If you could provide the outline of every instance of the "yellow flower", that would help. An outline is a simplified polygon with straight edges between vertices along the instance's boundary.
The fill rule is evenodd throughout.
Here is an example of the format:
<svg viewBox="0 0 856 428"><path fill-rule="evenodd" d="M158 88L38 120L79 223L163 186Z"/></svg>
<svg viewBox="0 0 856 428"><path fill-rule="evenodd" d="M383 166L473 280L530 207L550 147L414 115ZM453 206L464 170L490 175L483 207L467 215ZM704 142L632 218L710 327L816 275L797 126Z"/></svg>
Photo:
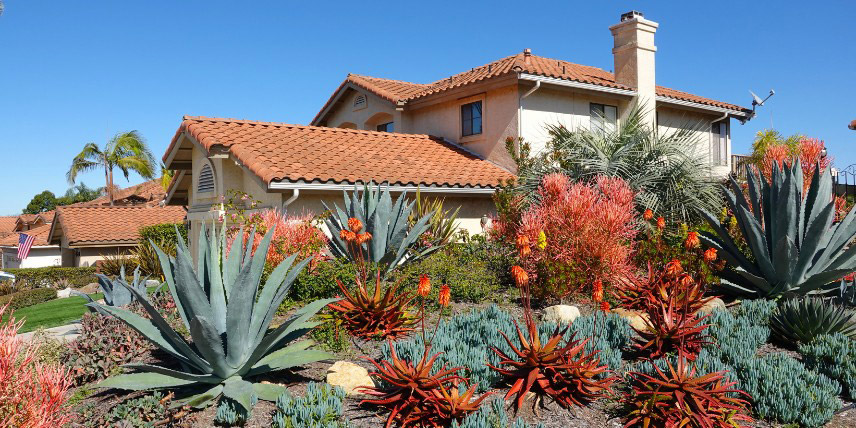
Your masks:
<svg viewBox="0 0 856 428"><path fill-rule="evenodd" d="M546 248L547 244L547 238L545 232L541 229L539 232L537 244L538 249L543 251Z"/></svg>

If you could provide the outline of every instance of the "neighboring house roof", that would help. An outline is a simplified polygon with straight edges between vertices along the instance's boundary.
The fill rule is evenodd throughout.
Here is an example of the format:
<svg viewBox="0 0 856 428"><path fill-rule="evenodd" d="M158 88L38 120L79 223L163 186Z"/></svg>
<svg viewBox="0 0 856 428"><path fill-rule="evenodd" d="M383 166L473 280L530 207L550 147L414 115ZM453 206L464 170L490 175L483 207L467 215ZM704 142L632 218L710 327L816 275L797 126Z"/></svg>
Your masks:
<svg viewBox="0 0 856 428"><path fill-rule="evenodd" d="M331 97L313 120L314 124L334 100L341 89L350 83L373 93L378 96L394 103L407 102L460 87L513 73L523 73L601 86L610 88L632 90L633 88L616 83L614 74L599 68L572 63L566 61L519 53L428 84L422 84L350 74ZM752 110L740 106L657 85L655 93L659 96L733 110L747 112Z"/></svg>
<svg viewBox="0 0 856 428"><path fill-rule="evenodd" d="M79 247L97 245L126 245L139 243L140 238L139 231L141 227L165 223L178 223L183 221L186 213L184 208L176 206L63 206L57 208L57 213L48 240L57 243L62 236L66 237L70 247Z"/></svg>
<svg viewBox="0 0 856 428"><path fill-rule="evenodd" d="M32 236L36 236L33 245L35 247L46 246L50 245L48 238L49 233L51 229L51 224L42 224L31 229L20 232ZM12 233L0 238L0 246L5 247L18 247L19 237L19 233L13 233Z"/></svg>
<svg viewBox="0 0 856 428"><path fill-rule="evenodd" d="M397 185L434 186L462 188L471 187L494 187L513 176L510 172L456 145L428 135L381 132L229 119L186 116L163 158L167 164L183 133L187 133L207 150L215 146L227 148L238 161L267 184L275 181L350 184L371 180Z"/></svg>
<svg viewBox="0 0 856 428"><path fill-rule="evenodd" d="M32 228L33 226L37 226L41 224L50 224L53 220L54 214L54 210L33 214L22 214L17 217L15 225L15 231L22 231L25 226Z"/></svg>
<svg viewBox="0 0 856 428"><path fill-rule="evenodd" d="M118 190L114 193L114 204L123 204L125 205L137 203L147 203L149 202L158 203L164 198L166 194L160 183L160 179L154 179L122 189ZM109 197L105 195L91 201L72 204L74 206L92 206L109 205Z"/></svg>
<svg viewBox="0 0 856 428"><path fill-rule="evenodd" d="M0 240L4 237L14 233L16 228L16 224L19 216L0 216Z"/></svg>
<svg viewBox="0 0 856 428"><path fill-rule="evenodd" d="M849 125L849 129L854 130L856 130L856 120L852 120Z"/></svg>

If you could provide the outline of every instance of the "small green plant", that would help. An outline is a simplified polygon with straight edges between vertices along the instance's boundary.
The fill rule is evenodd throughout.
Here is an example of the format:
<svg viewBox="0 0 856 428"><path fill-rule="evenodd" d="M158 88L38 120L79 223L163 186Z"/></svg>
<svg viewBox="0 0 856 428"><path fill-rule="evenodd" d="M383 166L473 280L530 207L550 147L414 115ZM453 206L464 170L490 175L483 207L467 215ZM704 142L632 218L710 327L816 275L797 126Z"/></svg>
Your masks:
<svg viewBox="0 0 856 428"><path fill-rule="evenodd" d="M96 281L96 277L94 275L96 270L94 266L92 267L54 267L32 268L22 268L4 269L5 272L15 275L17 282L24 282L33 288L51 288L62 279L66 279L72 287L82 287ZM24 289L18 285L17 289Z"/></svg>
<svg viewBox="0 0 856 428"><path fill-rule="evenodd" d="M273 428L350 428L350 423L342 417L345 394L341 388L328 385L311 382L307 385L306 395L302 397L295 397L287 392L276 399L276 410L273 416L272 424Z"/></svg>
<svg viewBox="0 0 856 428"><path fill-rule="evenodd" d="M451 428L543 428L543 424L532 425L528 425L520 418L514 420L514 422L510 422L507 414L505 410L505 404L503 398L495 398L486 405L481 406L481 408L460 422L453 422Z"/></svg>
<svg viewBox="0 0 856 428"><path fill-rule="evenodd" d="M343 329L338 327L336 323L331 320L328 320L318 325L311 333L312 338L323 348L328 351L339 353L344 352L350 349L347 332Z"/></svg>
<svg viewBox="0 0 856 428"><path fill-rule="evenodd" d="M243 243L243 232L227 250L225 232L208 234L203 225L197 246L197 263L192 260L187 246L180 242L175 259L158 250L168 286L180 317L190 333L191 341L178 334L142 294L124 283L119 283L133 293L149 318L144 318L125 309L95 304L90 304L128 324L181 365L181 370L150 364L134 364L127 366L140 372L113 376L101 382L98 387L137 390L168 389L183 393L193 387L203 387L205 392L184 397L176 402L199 408L207 406L223 396L239 405L242 411L250 413L256 399L274 401L283 391L283 387L271 384L256 383L257 375L331 358L329 353L311 349L312 340L298 340L318 324L310 319L332 300L321 300L308 304L274 330L268 329L279 305L284 299L295 277L310 262L309 258L295 264L296 255L289 257L272 272L261 292L259 287L267 253L275 227L267 233L253 253L252 245Z"/></svg>
<svg viewBox="0 0 856 428"><path fill-rule="evenodd" d="M799 343L805 344L811 342L815 337L825 334L839 333L850 338L856 338L856 320L852 311L834 303L830 300L814 297L805 297L784 300L770 319L770 326L773 336L781 342L792 347Z"/></svg>
<svg viewBox="0 0 856 428"><path fill-rule="evenodd" d="M112 408L105 418L107 423L113 426L113 424L122 423L121 427L145 428L149 428L163 425L171 421L172 415L172 410L170 406L171 395L165 395L156 391L151 394L136 398L124 401Z"/></svg>
<svg viewBox="0 0 856 428"><path fill-rule="evenodd" d="M843 390L851 400L856 399L856 341L844 335L837 333L817 336L811 343L800 345L799 350L803 357L804 364L809 368L817 371L840 383Z"/></svg>

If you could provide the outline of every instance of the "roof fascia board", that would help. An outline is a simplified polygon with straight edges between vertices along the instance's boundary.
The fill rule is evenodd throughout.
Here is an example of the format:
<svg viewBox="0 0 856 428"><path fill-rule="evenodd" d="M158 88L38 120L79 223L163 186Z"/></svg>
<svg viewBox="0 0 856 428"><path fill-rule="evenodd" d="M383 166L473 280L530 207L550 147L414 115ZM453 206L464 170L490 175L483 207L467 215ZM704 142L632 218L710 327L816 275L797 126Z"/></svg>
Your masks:
<svg viewBox="0 0 856 428"><path fill-rule="evenodd" d="M468 84L451 89L445 90L406 101L404 105L405 109L410 108L421 108L425 106L441 103L451 100L456 100L463 97L468 97L478 93L484 92L509 85L517 81L517 76L513 73L509 73L503 75L490 78L477 82Z"/></svg>
<svg viewBox="0 0 856 428"><path fill-rule="evenodd" d="M172 198L175 192L180 186L180 184L186 174L186 170L180 170L176 176L174 185L170 188L168 193L164 199L164 205L169 205Z"/></svg>
<svg viewBox="0 0 856 428"><path fill-rule="evenodd" d="M169 169L175 157L183 143L185 138L187 135L185 129L181 134L172 151L168 155L166 161L164 162L165 166Z"/></svg>
<svg viewBox="0 0 856 428"><path fill-rule="evenodd" d="M637 92L636 91L586 83L569 80L524 73L521 73L518 78L521 80L546 83L561 86L607 93L631 96L636 96Z"/></svg>
<svg viewBox="0 0 856 428"><path fill-rule="evenodd" d="M388 185L391 192L414 191L418 190L422 193L438 193L461 194L478 194L489 195L495 192L495 188L461 188L406 185ZM353 190L355 184L332 183L297 183L293 182L273 181L268 187L269 190L292 190L296 189L309 191L313 190L330 191ZM364 183L356 183L357 187ZM387 187L382 184L381 187Z"/></svg>
<svg viewBox="0 0 856 428"><path fill-rule="evenodd" d="M83 248L100 248L120 246L137 246L139 243L136 241L113 241L115 242L107 241L87 241L85 242L69 243L68 248L76 249Z"/></svg>
<svg viewBox="0 0 856 428"><path fill-rule="evenodd" d="M750 117L750 113L738 110L724 108L688 101L658 95L656 98L656 102L670 104L715 112L720 113L727 113L735 117L746 118Z"/></svg>

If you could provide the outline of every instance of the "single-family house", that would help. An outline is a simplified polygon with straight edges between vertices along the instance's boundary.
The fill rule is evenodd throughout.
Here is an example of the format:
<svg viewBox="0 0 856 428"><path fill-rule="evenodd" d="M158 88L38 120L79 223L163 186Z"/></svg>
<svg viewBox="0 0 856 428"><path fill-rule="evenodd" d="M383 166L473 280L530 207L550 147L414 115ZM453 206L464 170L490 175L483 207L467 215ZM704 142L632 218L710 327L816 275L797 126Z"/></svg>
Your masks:
<svg viewBox="0 0 856 428"><path fill-rule="evenodd" d="M354 184L372 181L389 183L393 191L421 188L422 192L445 198L448 207L461 207L461 227L480 233L484 216L494 213L491 195L502 181L514 176L515 166L506 148L506 140L527 141L536 153L544 148L548 138L546 125L563 125L570 128L615 129L635 104L641 107L646 122L661 131L687 127L698 135L699 151L707 155L717 175L723 176L730 171L731 120L746 121L753 116L748 108L659 85L655 78L655 34L659 25L635 11L622 15L619 23L609 27L614 39L613 58L614 72L533 54L530 49L431 83L417 83L351 74L336 89L308 126L243 120L185 116L162 159L167 167L177 172L165 198L168 205L187 205L192 236L200 221L216 219L223 213L220 199L229 189L248 192L267 206L320 212L320 200L339 201L342 190L352 189Z"/></svg>
<svg viewBox="0 0 856 428"><path fill-rule="evenodd" d="M0 251L2 251L2 259L0 268L4 269L17 268L35 268L55 266L61 266L62 264L59 245L51 244L47 239L52 224L49 222L25 229L19 229L0 238ZM18 256L19 231L35 238L28 255L25 259L21 260ZM17 222L21 224L25 222Z"/></svg>

